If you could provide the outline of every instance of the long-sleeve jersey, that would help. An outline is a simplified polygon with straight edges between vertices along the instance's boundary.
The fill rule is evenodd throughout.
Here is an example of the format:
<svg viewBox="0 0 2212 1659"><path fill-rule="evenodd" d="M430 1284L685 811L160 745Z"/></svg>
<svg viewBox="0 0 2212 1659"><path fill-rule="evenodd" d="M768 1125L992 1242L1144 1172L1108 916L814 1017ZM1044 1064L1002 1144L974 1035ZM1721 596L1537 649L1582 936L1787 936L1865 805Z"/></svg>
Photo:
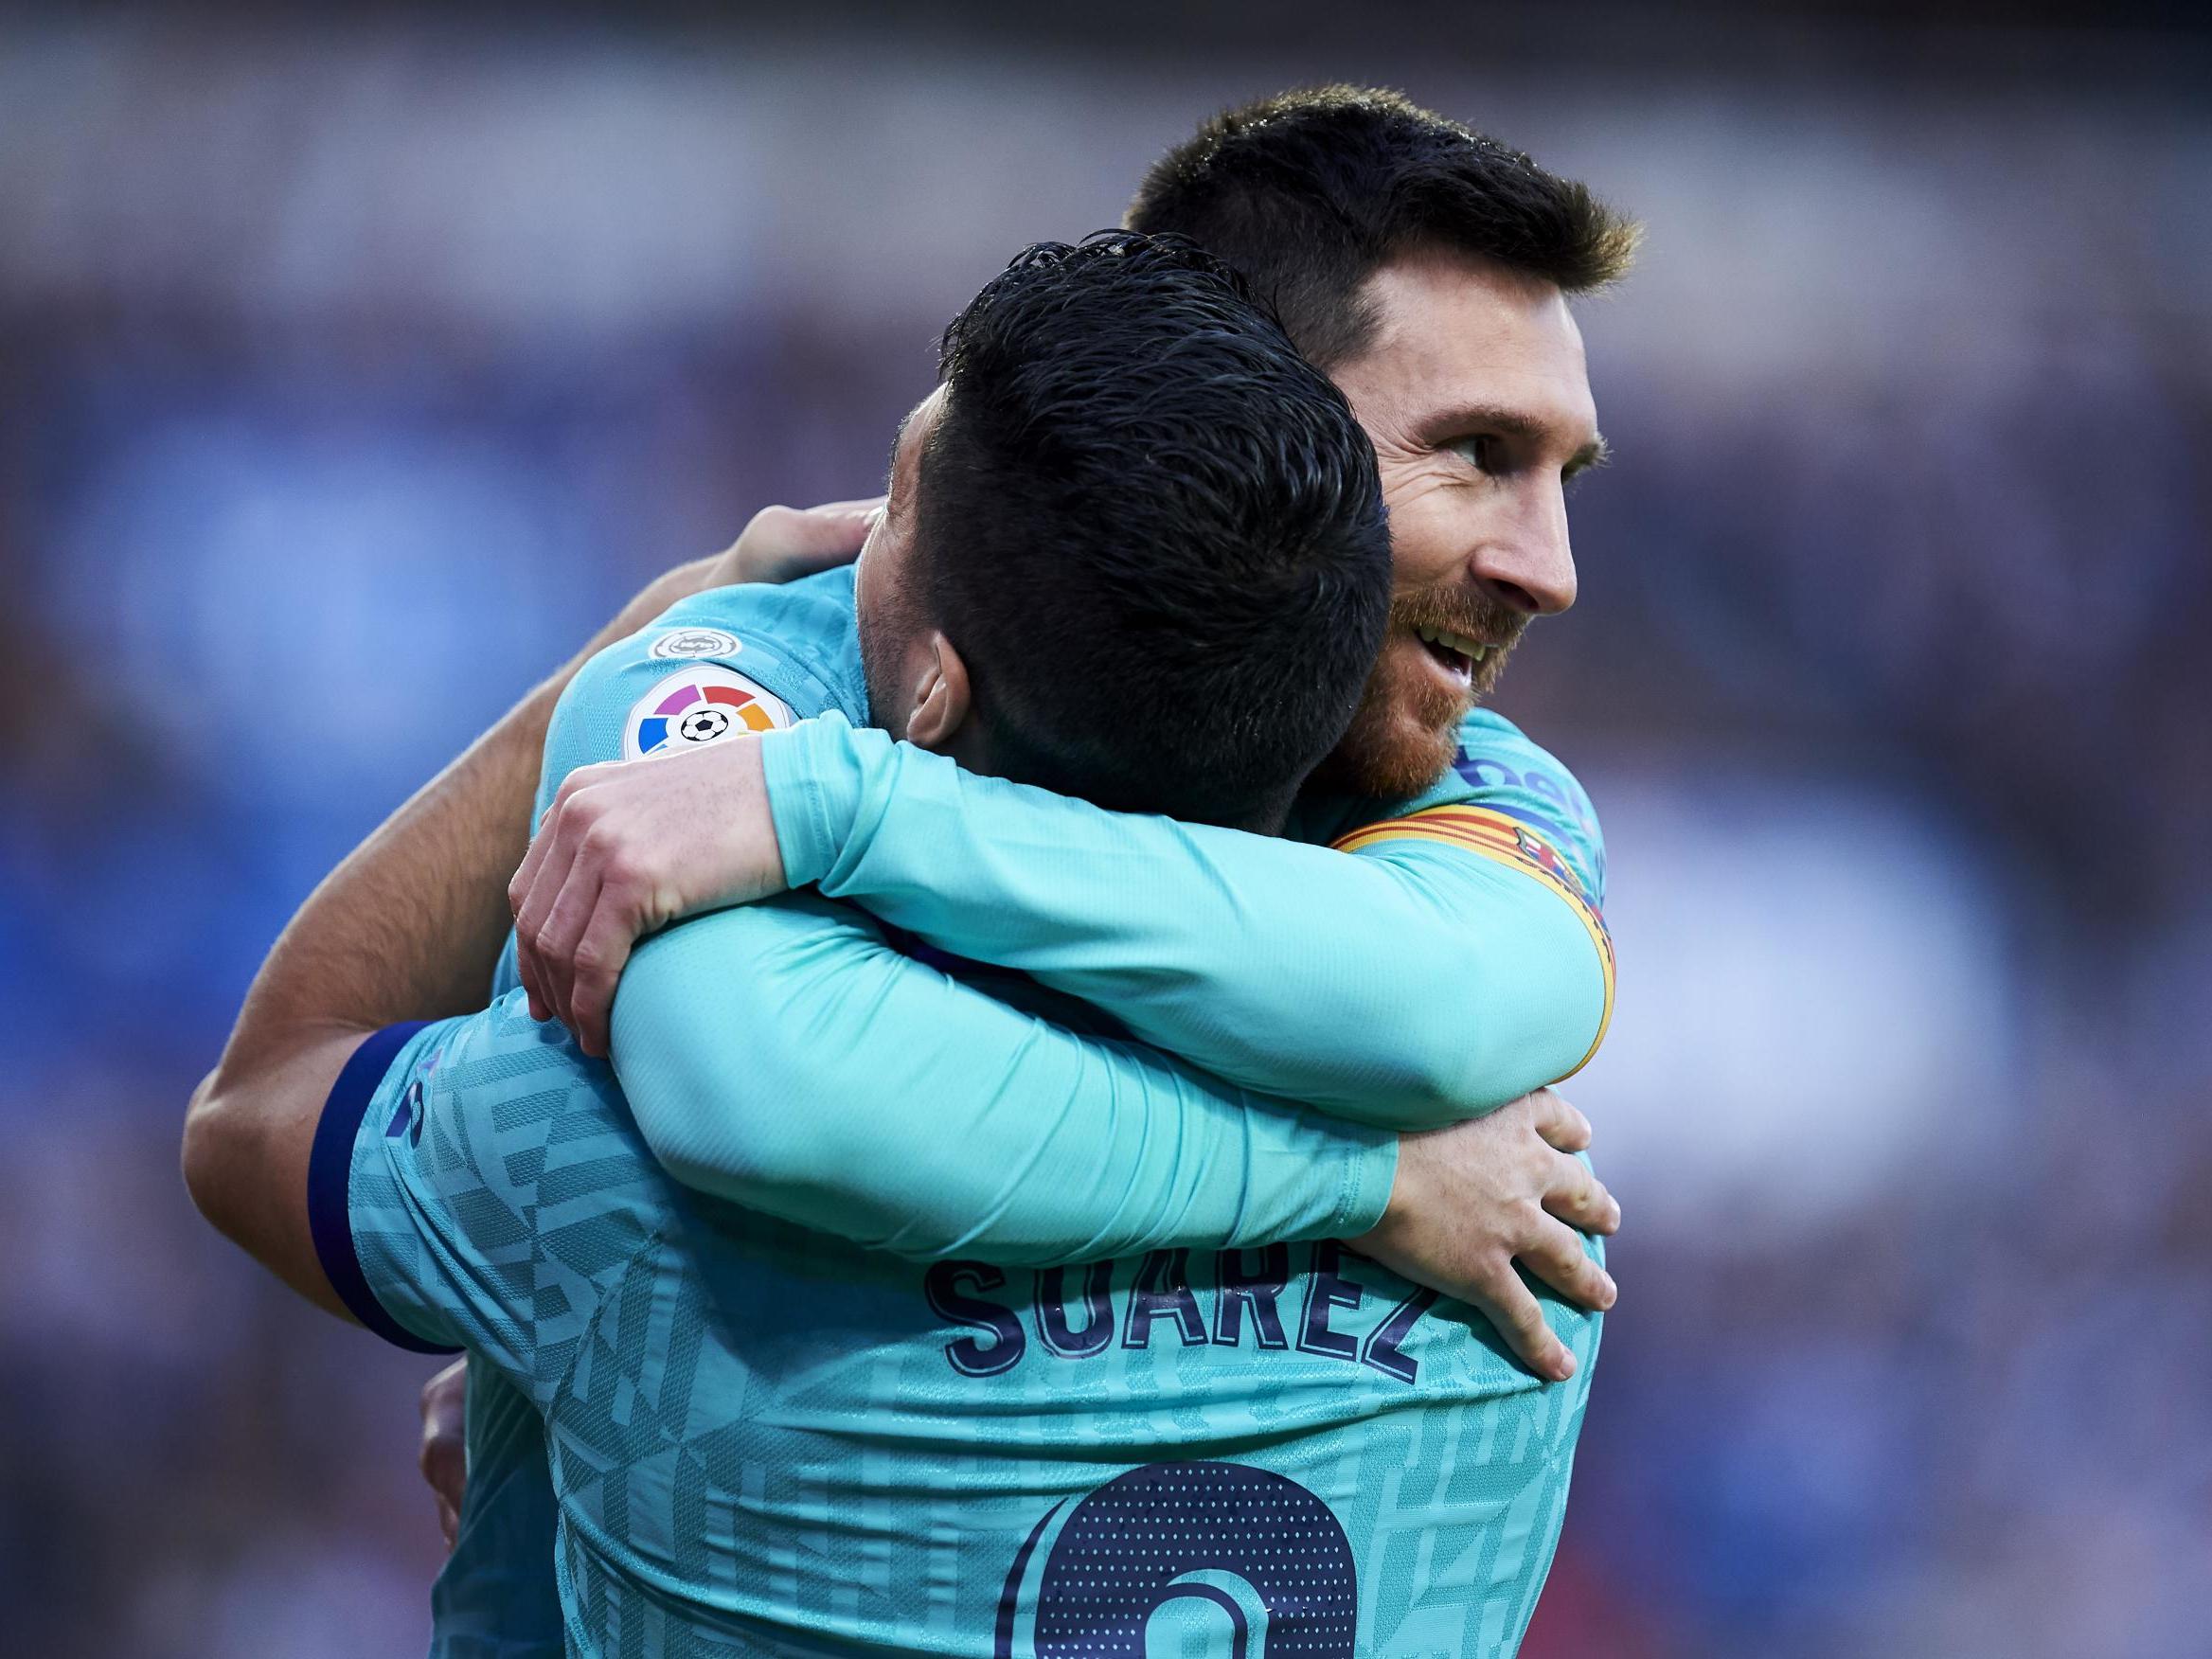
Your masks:
<svg viewBox="0 0 2212 1659"><path fill-rule="evenodd" d="M1311 803L1294 828L1338 838L1353 856L1320 846L1126 813L990 777L869 730L847 571L786 587L726 589L684 602L649 633L600 654L568 688L549 734L541 808L576 766L681 746L689 718L706 741L732 728L762 730L769 793L789 877L888 923L789 898L694 920L641 946L617 991L615 1062L646 1138L682 1180L789 1219L891 1248L1034 1252L1055 1239L1077 1254L1122 1238L1147 1244L1168 1219L1223 1239L1240 1221L1264 1216L1287 1238L1326 1223L1354 1233L1380 1217L1395 1165L1395 1139L1352 1129L1418 1130L1459 1119L1571 1073L1596 1047L1610 1009L1612 954L1594 901L1600 847L1579 791L1541 792L1526 779L1566 775L1502 719L1470 722L1467 770L1400 811ZM1003 1006L1020 988L999 980L994 998L958 993L935 967L895 948L911 940L1063 990L1169 1059L1044 1038ZM860 1049L834 1014L866 1006L872 1042ZM1335 1120L1311 1135L1311 1111L1283 1115L1285 1099ZM928 1103L927 1112L882 1112L884 1098ZM751 1080L772 1072L780 1084L766 1099ZM1081 1179L1031 1180L1046 1168Z"/></svg>
<svg viewBox="0 0 2212 1659"><path fill-rule="evenodd" d="M1510 1097L1579 1064L1602 1027L1612 963L1596 907L1603 859L1587 804L1565 773L1494 716L1471 720L1459 769L1420 802L1307 802L1299 828L1362 855L1115 813L988 779L837 719L865 720L846 575L704 597L586 668L555 718L540 805L577 764L707 740L739 725L768 732L771 795L791 877L876 914L801 896L689 922L641 948L616 1006L616 1053L631 1106L663 1161L696 1186L742 1198L758 1211L920 1258L1048 1264L1187 1247L1270 1243L1362 1230L1387 1198L1393 1138L1360 1126L1421 1127ZM1106 1017L1031 992L985 962L1082 997ZM1259 1097L1262 1090L1328 1104L1333 1118ZM1204 1071L1126 1040L1125 1031L1201 1064ZM972 960L933 965L916 942Z"/></svg>
<svg viewBox="0 0 2212 1659"><path fill-rule="evenodd" d="M559 1512L556 1581L569 1652L581 1655L1069 1654L1191 1650L1507 1655L1518 1645L1556 1543L1599 1324L1547 1298L1545 1314L1582 1364L1572 1382L1545 1385L1518 1365L1483 1321L1326 1239L1210 1249L1163 1246L1079 1266L1023 1268L978 1256L913 1261L694 1193L672 1180L645 1144L611 1074L511 994L486 1013L371 1037L330 1097L311 1164L311 1211L328 1276L362 1322L407 1347L467 1346L541 1415Z"/></svg>

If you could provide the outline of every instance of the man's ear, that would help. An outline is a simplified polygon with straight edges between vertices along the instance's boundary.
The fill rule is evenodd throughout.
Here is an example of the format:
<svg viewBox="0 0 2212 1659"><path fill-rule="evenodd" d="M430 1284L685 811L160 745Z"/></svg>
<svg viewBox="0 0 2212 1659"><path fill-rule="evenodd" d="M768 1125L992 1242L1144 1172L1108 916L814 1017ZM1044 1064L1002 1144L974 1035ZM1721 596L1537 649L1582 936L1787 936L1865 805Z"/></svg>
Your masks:
<svg viewBox="0 0 2212 1659"><path fill-rule="evenodd" d="M971 687L965 662L943 633L932 630L924 642L930 657L918 690L915 705L907 721L906 739L922 748L941 753L949 750L971 714Z"/></svg>

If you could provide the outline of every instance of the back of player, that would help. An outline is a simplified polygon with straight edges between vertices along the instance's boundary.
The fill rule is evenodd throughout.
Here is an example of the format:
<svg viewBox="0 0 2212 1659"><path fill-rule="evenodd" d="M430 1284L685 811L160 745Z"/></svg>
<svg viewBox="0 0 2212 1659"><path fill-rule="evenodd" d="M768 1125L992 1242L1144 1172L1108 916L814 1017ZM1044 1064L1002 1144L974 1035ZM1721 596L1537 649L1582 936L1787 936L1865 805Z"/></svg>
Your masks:
<svg viewBox="0 0 2212 1659"><path fill-rule="evenodd" d="M470 1341L523 1383L544 1413L562 1513L561 1576L573 1651L614 1654L944 1652L949 1654L1511 1652L1530 1614L1557 1537L1597 1326L1547 1299L1546 1312L1582 1362L1575 1382L1545 1386L1506 1356L1487 1323L1327 1240L1206 1254L1169 1250L1075 1268L1008 1270L979 1259L914 1264L697 1196L669 1180L641 1141L610 1075L510 998L490 1015L431 1026L412 1038L366 1107L351 1173L354 1240L386 1307L423 1335ZM394 1289L457 1275L478 1287L467 1322ZM455 1218L445 1238L424 1238L425 1212Z"/></svg>
<svg viewBox="0 0 2212 1659"><path fill-rule="evenodd" d="M1226 1257L1173 1251L1041 1272L950 1258L923 1267L679 1187L648 1150L612 1075L510 996L488 1013L392 1038L334 1092L322 1125L337 1165L329 1273L363 1322L485 1355L544 1413L561 1513L560 1584L570 1648L590 1654L1131 1651L1215 1630L1228 1651L1510 1650L1541 1584L1562 1500L1583 1383L1543 1387L1507 1359L1485 1325L1324 1242L1275 1243ZM1200 266L1116 245L1069 274L1175 281L1222 340L1298 385L1303 431L1331 465L1286 464L1291 406L1271 393L1262 421L1203 420L1152 492L1135 473L1158 459L1163 390L1062 350L1015 352L1012 331L1061 317L1057 260L1020 263L949 338L947 386L927 448L911 599L861 607L871 712L893 722L905 663L941 660L934 626L972 664L994 764L1098 799L1236 823L1295 784L1342 732L1383 625L1389 562L1371 452L1341 399ZM1175 502L1204 456L1222 469L1207 501L1254 491L1296 532L1263 545L1233 512L1219 559L1199 535L1111 535L1087 562L1070 552L1064 451L1029 457L1056 485L1009 508L1004 480L1024 469L977 462L1000 430L1039 444L1036 403L1065 383L1059 441L1101 446L1100 388L1126 397L1128 440L1091 466L1102 500ZM895 952L861 913L808 894L691 920L641 947L632 975L674 962L701 1020L714 1019L718 978L680 968L723 926L792 930L794 951ZM817 1002L799 1010L812 1043L899 1047L930 1039L927 1026L873 1027ZM653 752L644 726L678 719L679 687L660 686L622 722L632 753ZM991 978L990 997L1085 1023L1028 982ZM878 557L901 518L896 469L891 516L858 573L863 589L901 569ZM1596 1334L1551 1310L1589 1372ZM658 638L682 667L714 639ZM1251 397L1255 368L1200 380ZM885 1099L883 1112L927 1115L930 1099ZM1138 569L1123 555L1150 545L1178 550ZM740 665L772 666L751 641Z"/></svg>

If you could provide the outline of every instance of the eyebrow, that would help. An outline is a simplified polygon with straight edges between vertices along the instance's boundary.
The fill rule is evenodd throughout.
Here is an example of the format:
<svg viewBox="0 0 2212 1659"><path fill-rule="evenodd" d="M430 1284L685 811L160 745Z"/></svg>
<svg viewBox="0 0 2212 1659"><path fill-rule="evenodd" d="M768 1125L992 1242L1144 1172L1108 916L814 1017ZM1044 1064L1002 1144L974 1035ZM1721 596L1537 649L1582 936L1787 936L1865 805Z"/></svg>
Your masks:
<svg viewBox="0 0 2212 1659"><path fill-rule="evenodd" d="M1531 443L1541 443L1549 434L1544 426L1518 411L1499 405L1466 405L1448 411L1431 422L1435 443L1480 430L1494 432ZM1612 449L1600 433L1578 449L1562 467L1562 476L1570 477L1585 470L1605 465L1612 459Z"/></svg>

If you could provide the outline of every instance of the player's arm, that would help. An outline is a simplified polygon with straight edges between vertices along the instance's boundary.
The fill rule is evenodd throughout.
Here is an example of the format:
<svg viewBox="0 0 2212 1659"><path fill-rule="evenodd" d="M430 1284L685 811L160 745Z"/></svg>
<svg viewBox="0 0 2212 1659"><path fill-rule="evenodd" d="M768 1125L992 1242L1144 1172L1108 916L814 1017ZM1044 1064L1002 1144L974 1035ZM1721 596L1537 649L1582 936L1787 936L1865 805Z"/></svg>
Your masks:
<svg viewBox="0 0 2212 1659"><path fill-rule="evenodd" d="M1531 831L1471 803L1429 806L1357 830L1339 849L1114 812L960 768L949 759L829 718L765 736L757 756L722 744L652 772L603 767L571 777L516 881L524 937L544 937L541 1004L572 1022L589 1048L631 936L678 914L811 883L950 953L1024 972L1108 1011L1141 1039L1244 1087L1307 1102L1349 1120L1411 1131L1453 1122L1569 1075L1592 1053L1606 1023L1612 986L1610 940L1570 866Z"/></svg>
<svg viewBox="0 0 2212 1659"><path fill-rule="evenodd" d="M399 1021L435 1017L477 1008L509 926L505 886L526 847L544 744L557 699L579 669L603 647L633 633L678 599L726 580L762 553L742 541L726 554L681 566L649 586L565 667L543 684L373 832L313 892L285 930L256 976L219 1062L195 1092L186 1118L183 1160L191 1195L209 1221L310 1299L340 1311L316 1259L307 1224L304 1194L309 1153L325 1098L363 1037Z"/></svg>
<svg viewBox="0 0 2212 1659"><path fill-rule="evenodd" d="M1510 1115L1426 1137L1400 1137L1260 1098L1139 1044L1089 1037L1023 1011L891 948L862 912L800 893L686 921L641 945L614 1010L614 1062L641 1133L669 1172L687 1185L815 1229L914 1258L976 1256L1006 1263L1058 1264L1175 1246L1212 1248L1329 1236L1355 1237L1407 1276L1483 1308L1537 1367L1554 1375L1561 1354L1510 1265L1515 1255L1564 1294L1593 1307L1610 1306L1613 1288L1566 1223L1611 1232L1618 1210L1583 1166L1553 1148L1585 1144L1587 1124L1548 1093ZM1503 1238L1490 1223L1507 1214L1523 1232Z"/></svg>

